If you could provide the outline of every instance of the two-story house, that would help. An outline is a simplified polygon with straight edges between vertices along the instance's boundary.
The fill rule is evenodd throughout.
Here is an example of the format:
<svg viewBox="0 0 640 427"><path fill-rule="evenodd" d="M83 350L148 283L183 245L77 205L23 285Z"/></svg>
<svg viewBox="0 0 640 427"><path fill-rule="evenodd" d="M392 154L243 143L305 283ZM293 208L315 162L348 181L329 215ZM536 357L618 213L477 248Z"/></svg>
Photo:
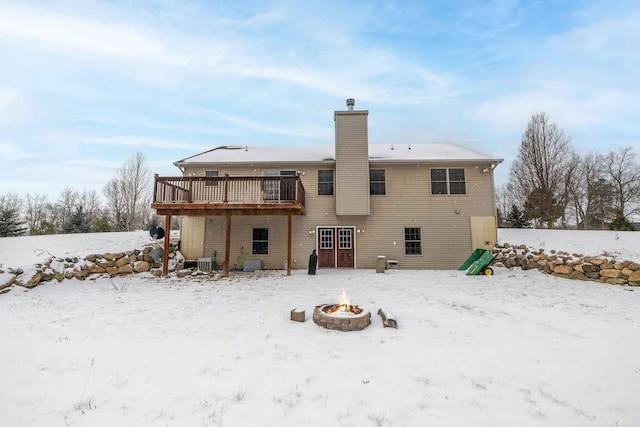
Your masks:
<svg viewBox="0 0 640 427"><path fill-rule="evenodd" d="M368 144L368 111L354 110L351 98L347 103L348 111L335 111L335 144L279 147L223 146L174 162L183 174L179 177L156 177L153 206L160 215L181 215L181 251L187 259L212 258L228 273L229 269L240 268L246 260L260 260L263 268L290 269L307 268L310 253L317 251L319 268L374 268L379 255L395 260L400 268L417 269L456 269L476 247L490 248L496 243L496 205L494 191L493 170L502 160L455 144L439 143L409 145L400 143Z"/></svg>

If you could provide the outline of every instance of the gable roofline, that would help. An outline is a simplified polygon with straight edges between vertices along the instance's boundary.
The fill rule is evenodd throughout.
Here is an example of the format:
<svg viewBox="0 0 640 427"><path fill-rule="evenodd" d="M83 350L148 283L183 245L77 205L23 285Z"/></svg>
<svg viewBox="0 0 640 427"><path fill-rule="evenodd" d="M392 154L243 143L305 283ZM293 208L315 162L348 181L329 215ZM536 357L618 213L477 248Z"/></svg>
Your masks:
<svg viewBox="0 0 640 427"><path fill-rule="evenodd" d="M185 166L200 166L214 164L289 164L314 163L323 164L335 162L335 144L323 144L310 146L249 146L245 145L229 146L220 146L174 162L174 165L182 169ZM369 161L384 163L398 163L413 162L432 163L436 162L445 163L459 162L488 163L500 164L503 160L453 143L430 143L426 144L369 144Z"/></svg>
<svg viewBox="0 0 640 427"><path fill-rule="evenodd" d="M240 145L230 146L224 145L226 146L219 146L196 154L177 161L173 163L174 165L179 167L179 165L183 164L188 162L188 160L214 151L223 149L230 150L236 150L243 149L247 150L248 146L244 145L244 146Z"/></svg>

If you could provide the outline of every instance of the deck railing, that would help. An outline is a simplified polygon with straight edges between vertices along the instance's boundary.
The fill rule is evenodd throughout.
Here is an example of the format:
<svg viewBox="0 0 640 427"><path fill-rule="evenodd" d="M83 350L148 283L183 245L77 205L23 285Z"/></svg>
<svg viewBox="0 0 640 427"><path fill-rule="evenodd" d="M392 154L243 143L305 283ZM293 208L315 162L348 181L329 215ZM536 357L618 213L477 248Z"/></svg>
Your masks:
<svg viewBox="0 0 640 427"><path fill-rule="evenodd" d="M159 204L180 203L251 204L280 203L298 203L304 207L305 191L299 176L233 176L211 177L165 177L155 176L153 204Z"/></svg>

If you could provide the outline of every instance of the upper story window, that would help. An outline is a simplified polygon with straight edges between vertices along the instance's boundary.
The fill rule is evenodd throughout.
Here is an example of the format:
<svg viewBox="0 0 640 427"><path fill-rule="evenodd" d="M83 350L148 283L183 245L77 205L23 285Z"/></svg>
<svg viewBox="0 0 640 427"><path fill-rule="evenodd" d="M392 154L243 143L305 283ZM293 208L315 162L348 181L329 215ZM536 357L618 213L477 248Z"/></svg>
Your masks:
<svg viewBox="0 0 640 427"><path fill-rule="evenodd" d="M466 185L464 168L435 168L430 170L431 184L431 194L466 194Z"/></svg>
<svg viewBox="0 0 640 427"><path fill-rule="evenodd" d="M206 171L205 172L205 176L208 177L218 177L219 175L219 171L215 170L216 171L208 170ZM217 186L219 182L215 181L206 181L205 184L207 186Z"/></svg>
<svg viewBox="0 0 640 427"><path fill-rule="evenodd" d="M369 177L370 195L386 195L386 190L385 169L369 169Z"/></svg>
<svg viewBox="0 0 640 427"><path fill-rule="evenodd" d="M334 170L318 170L318 195L334 195Z"/></svg>

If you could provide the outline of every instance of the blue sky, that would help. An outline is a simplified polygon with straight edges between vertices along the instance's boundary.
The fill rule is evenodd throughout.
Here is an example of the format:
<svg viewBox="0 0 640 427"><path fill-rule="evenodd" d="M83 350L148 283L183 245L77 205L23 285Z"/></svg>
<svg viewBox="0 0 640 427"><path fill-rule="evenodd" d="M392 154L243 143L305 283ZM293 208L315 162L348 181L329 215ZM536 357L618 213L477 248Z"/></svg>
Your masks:
<svg viewBox="0 0 640 427"><path fill-rule="evenodd" d="M640 156L640 3L636 1L445 1L144 1L0 1L0 192L41 193L54 200L65 186L100 190L118 167L138 151L144 152L154 173L177 176L173 162L218 145L309 145L333 142L333 110L345 110L345 98L356 98L356 108L369 110L369 137L371 143L406 143L453 142L506 159L496 170L497 184L506 182L511 161L516 156L521 136L532 114L543 111L570 137L576 150L603 152L631 145Z"/></svg>

